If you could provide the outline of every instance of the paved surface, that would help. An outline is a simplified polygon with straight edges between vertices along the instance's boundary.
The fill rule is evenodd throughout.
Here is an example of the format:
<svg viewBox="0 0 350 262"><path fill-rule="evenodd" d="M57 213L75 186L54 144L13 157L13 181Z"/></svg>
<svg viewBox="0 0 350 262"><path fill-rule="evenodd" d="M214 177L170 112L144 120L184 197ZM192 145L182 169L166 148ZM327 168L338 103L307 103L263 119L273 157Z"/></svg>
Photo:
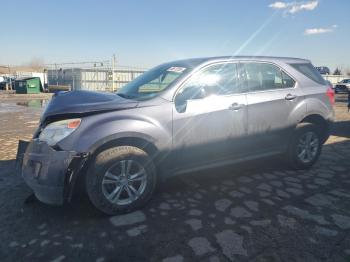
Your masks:
<svg viewBox="0 0 350 262"><path fill-rule="evenodd" d="M75 198L72 204L62 207L53 207L42 204L28 197L31 193L20 177L16 176L14 160L18 138L29 138L36 126L41 110L20 105L13 101L0 101L0 211L0 261L163 261L167 262L186 261L350 261L350 115L347 111L344 97L339 97L336 109L337 120L335 132L324 147L322 155L315 167L306 172L298 172L285 169L278 159L274 159L174 178L166 182L158 191L147 207L142 210L123 216L107 217L97 213L84 196Z"/></svg>

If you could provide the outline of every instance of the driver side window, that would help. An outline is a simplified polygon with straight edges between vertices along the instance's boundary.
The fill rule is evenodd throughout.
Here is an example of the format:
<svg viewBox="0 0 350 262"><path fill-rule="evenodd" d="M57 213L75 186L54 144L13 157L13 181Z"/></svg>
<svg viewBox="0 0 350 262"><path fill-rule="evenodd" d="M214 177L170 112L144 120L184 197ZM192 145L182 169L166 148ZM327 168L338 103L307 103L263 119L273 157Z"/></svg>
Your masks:
<svg viewBox="0 0 350 262"><path fill-rule="evenodd" d="M194 97L191 99L200 98L199 94L212 95L212 94L219 95L225 95L234 93L238 93L239 90L238 85L239 84L238 80L236 64L234 63L225 63L221 64L217 64L206 68L192 76L187 83L183 86L182 91L184 91L187 89L191 89Z"/></svg>

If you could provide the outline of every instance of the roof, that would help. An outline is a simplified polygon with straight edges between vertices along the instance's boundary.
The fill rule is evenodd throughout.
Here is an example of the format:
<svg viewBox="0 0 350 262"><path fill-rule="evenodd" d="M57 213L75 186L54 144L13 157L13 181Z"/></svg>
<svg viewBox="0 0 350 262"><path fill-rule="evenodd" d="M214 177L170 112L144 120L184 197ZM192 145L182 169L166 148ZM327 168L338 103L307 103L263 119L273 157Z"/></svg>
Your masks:
<svg viewBox="0 0 350 262"><path fill-rule="evenodd" d="M294 63L309 63L310 61L306 59L297 58L289 57L285 57L265 56L216 56L218 57L213 57L193 58L180 60L172 62L171 64L188 65L186 66L194 67L200 64L207 62L221 60L226 60L233 61L237 60L256 61L268 61L273 62Z"/></svg>
<svg viewBox="0 0 350 262"><path fill-rule="evenodd" d="M18 78L14 80L17 81L24 81L34 79L40 78L38 77L21 77L23 78Z"/></svg>

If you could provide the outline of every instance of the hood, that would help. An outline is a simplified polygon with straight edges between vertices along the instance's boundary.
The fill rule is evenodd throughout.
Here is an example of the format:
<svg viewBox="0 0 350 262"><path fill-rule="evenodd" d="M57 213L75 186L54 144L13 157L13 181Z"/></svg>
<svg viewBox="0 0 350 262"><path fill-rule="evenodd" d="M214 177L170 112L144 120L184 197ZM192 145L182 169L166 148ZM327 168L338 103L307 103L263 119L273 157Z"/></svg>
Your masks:
<svg viewBox="0 0 350 262"><path fill-rule="evenodd" d="M134 100L125 99L115 94L111 93L107 93L87 91L81 90L77 91L62 92L55 94L50 102L47 106L40 120L44 120L49 117L68 114L73 114L77 115L89 113L96 113L104 111L109 111L120 110L124 109L133 108L137 106L138 102Z"/></svg>

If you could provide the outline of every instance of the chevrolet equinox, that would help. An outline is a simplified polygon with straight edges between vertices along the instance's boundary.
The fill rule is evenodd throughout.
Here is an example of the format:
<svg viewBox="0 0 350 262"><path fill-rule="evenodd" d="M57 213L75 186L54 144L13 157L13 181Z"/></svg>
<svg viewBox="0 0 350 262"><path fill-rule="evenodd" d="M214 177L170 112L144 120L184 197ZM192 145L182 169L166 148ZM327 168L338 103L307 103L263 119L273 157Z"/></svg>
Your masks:
<svg viewBox="0 0 350 262"><path fill-rule="evenodd" d="M62 204L70 199L78 184L84 187L90 200L97 209L109 215L128 212L141 207L150 199L158 180L177 174L276 155L283 156L292 168L309 169L319 157L322 146L329 137L330 125L334 117L332 106L334 102L334 93L319 73L308 60L293 58L267 57L215 57L183 60L159 65L127 84L116 93L102 93L79 90L55 94L42 115L39 127L23 152L21 174L40 201L50 204Z"/></svg>

